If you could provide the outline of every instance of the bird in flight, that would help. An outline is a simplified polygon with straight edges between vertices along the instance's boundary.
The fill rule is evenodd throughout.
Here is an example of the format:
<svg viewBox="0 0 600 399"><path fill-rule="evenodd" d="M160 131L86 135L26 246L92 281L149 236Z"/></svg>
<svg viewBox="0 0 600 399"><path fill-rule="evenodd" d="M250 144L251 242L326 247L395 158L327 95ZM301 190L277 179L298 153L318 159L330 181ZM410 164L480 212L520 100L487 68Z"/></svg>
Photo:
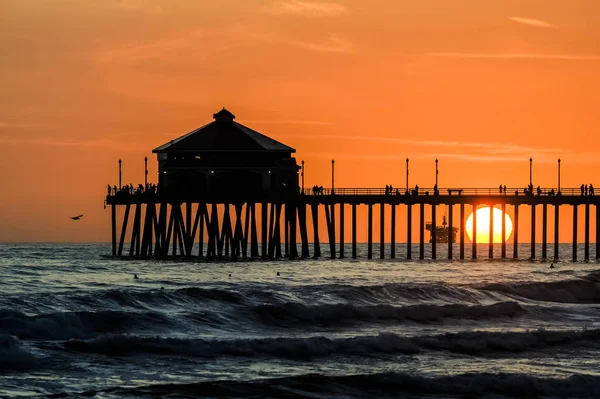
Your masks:
<svg viewBox="0 0 600 399"><path fill-rule="evenodd" d="M72 217L69 217L73 220L80 220L81 217L83 217L83 214L80 215Z"/></svg>

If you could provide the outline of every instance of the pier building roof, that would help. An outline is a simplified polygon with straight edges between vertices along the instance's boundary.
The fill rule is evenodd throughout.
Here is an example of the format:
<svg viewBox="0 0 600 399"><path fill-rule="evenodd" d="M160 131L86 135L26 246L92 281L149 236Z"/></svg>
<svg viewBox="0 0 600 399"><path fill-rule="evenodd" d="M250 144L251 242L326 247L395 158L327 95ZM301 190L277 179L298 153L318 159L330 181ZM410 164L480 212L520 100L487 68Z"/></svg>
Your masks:
<svg viewBox="0 0 600 399"><path fill-rule="evenodd" d="M235 115L224 108L213 115L214 121L207 124L167 143L154 149L152 153L193 152L274 152L295 153L296 150L258 132L252 129L234 121Z"/></svg>

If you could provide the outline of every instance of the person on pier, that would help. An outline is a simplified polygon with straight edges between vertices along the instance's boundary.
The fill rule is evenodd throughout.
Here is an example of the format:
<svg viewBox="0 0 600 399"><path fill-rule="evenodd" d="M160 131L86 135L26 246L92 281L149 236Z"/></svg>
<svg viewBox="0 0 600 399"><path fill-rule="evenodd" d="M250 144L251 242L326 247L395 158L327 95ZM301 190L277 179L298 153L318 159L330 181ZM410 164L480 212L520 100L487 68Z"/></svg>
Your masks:
<svg viewBox="0 0 600 399"><path fill-rule="evenodd" d="M589 194L590 196L594 196L594 188L592 184L590 184L589 187Z"/></svg>
<svg viewBox="0 0 600 399"><path fill-rule="evenodd" d="M580 187L582 197L583 195L584 197L584 189L585 191L584 186L584 185L583 183Z"/></svg>

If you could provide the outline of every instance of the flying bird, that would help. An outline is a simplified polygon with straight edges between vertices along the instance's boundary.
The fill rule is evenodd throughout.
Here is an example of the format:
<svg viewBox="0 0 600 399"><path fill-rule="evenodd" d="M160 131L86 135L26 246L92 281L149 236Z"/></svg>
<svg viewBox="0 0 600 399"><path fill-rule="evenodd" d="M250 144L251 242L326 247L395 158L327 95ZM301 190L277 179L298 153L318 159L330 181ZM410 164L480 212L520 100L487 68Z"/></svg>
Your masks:
<svg viewBox="0 0 600 399"><path fill-rule="evenodd" d="M69 217L73 220L80 220L81 217L83 217L83 214L80 215L72 217Z"/></svg>

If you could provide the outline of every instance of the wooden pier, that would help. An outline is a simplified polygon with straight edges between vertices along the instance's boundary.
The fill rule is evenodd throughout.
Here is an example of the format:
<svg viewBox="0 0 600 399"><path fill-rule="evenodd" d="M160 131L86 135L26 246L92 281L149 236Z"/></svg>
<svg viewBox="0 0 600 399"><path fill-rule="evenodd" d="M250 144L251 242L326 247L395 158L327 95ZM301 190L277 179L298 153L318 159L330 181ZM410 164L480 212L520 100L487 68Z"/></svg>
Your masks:
<svg viewBox="0 0 600 399"><path fill-rule="evenodd" d="M328 244L331 258L346 258L346 222L351 223L351 258L357 258L358 229L357 208L367 207L367 258L373 259L373 207L379 209L379 258L384 259L389 244L389 258L396 258L398 225L405 228L406 244L405 259L417 258L413 250L413 224L418 223L418 259L435 258L446 248L448 259L454 258L453 247L458 244L458 258L465 259L465 216L473 211L473 237L470 259L477 258L476 210L478 206L501 207L503 215L513 207L512 258L519 257L519 209L527 206L531 211L531 259L539 258L536 252L537 209L541 208L542 228L541 259L548 259L548 207L554 207L554 242L552 259L559 260L559 215L561 206L573 207L573 260L577 260L578 229L578 209L582 206L585 214L584 233L584 260L590 260L590 209L595 206L595 259L600 258L600 198L593 195L593 188L560 189L560 171L557 190L538 187L533 191L530 160L530 181L527 189L501 187L490 189L447 188L437 190L437 159L436 164L436 187L431 189L351 188L334 188L333 160L331 189L316 188L304 190L304 162L299 166L293 157L294 149L234 121L235 116L224 108L213 115L214 121L154 149L158 163L158 184L148 183L147 157L144 184L122 186L122 164L119 159L119 185L109 186L105 204L111 208L112 256L141 258L198 257L209 259L268 259L321 257L321 225L328 234L324 241ZM449 235L446 243L437 243L437 216L440 205L447 208ZM494 258L493 230L494 217L490 211L488 257ZM502 216L502 238L500 258L507 258L506 225ZM458 223L460 235L456 243L453 238L455 206L459 209ZM431 246L429 256L426 252L425 226L431 231ZM406 209L406 220L399 220L398 215ZM347 207L351 208L349 222L345 211ZM388 230L390 241L385 239Z"/></svg>
<svg viewBox="0 0 600 399"><path fill-rule="evenodd" d="M152 192L132 194L122 192L107 196L106 203L111 207L112 223L112 255L140 258L199 257L210 259L288 259L321 257L322 239L319 228L324 222L327 235L325 241L329 247L329 253L332 259L345 257L345 223L351 223L351 258L357 258L357 207L367 207L367 259L373 259L373 208L379 208L379 259L396 258L396 235L398 226L404 226L406 235L406 259L413 259L412 247L413 211L419 207L418 231L419 259L426 259L425 219L436 222L436 209L446 205L448 212L448 229L455 227L454 208L459 207L458 221L459 233L458 242L453 242L451 233L447 244L436 243L435 235L431 237L430 259L436 259L439 251L446 251L448 260L453 258L453 250L458 244L460 259L477 258L477 243L474 237L470 258L466 256L464 230L466 213L474 212L480 206L499 207L505 214L508 207L513 209L513 233L510 243L503 239L499 258L507 258L507 244L512 246L512 258L518 258L519 232L519 209L527 206L530 210L530 228L531 259L560 259L558 235L560 206L568 206L573 208L573 245L572 260L577 261L578 229L578 208L583 208L585 218L583 260L590 260L590 207L595 207L595 224L596 237L600 237L600 197L579 195L579 189L563 189L560 195L534 195L528 194L502 194L492 193L498 189L441 189L433 196L433 189L403 190L404 194L385 194L385 189L337 189L332 193L330 189L324 189L322 194L315 195L308 191L280 198L242 199L238 200L201 198L174 199ZM554 207L553 236L554 252L548 255L548 206ZM541 210L541 255L536 253L536 226L539 207ZM406 209L406 220L397 220L400 206ZM494 242L490 239L488 255L490 259L494 257ZM600 242L595 242L595 259L600 259ZM124 208L122 219L117 220L117 207ZM350 220L346 220L345 207L351 207ZM492 234L494 220L491 215L489 225ZM506 228L502 217L502 238ZM472 235L476 237L476 218ZM129 249L123 251L129 237ZM312 230L312 243L308 240ZM324 220L318 220L324 212ZM390 239L385 239L388 230ZM195 242L197 251L193 253Z"/></svg>

